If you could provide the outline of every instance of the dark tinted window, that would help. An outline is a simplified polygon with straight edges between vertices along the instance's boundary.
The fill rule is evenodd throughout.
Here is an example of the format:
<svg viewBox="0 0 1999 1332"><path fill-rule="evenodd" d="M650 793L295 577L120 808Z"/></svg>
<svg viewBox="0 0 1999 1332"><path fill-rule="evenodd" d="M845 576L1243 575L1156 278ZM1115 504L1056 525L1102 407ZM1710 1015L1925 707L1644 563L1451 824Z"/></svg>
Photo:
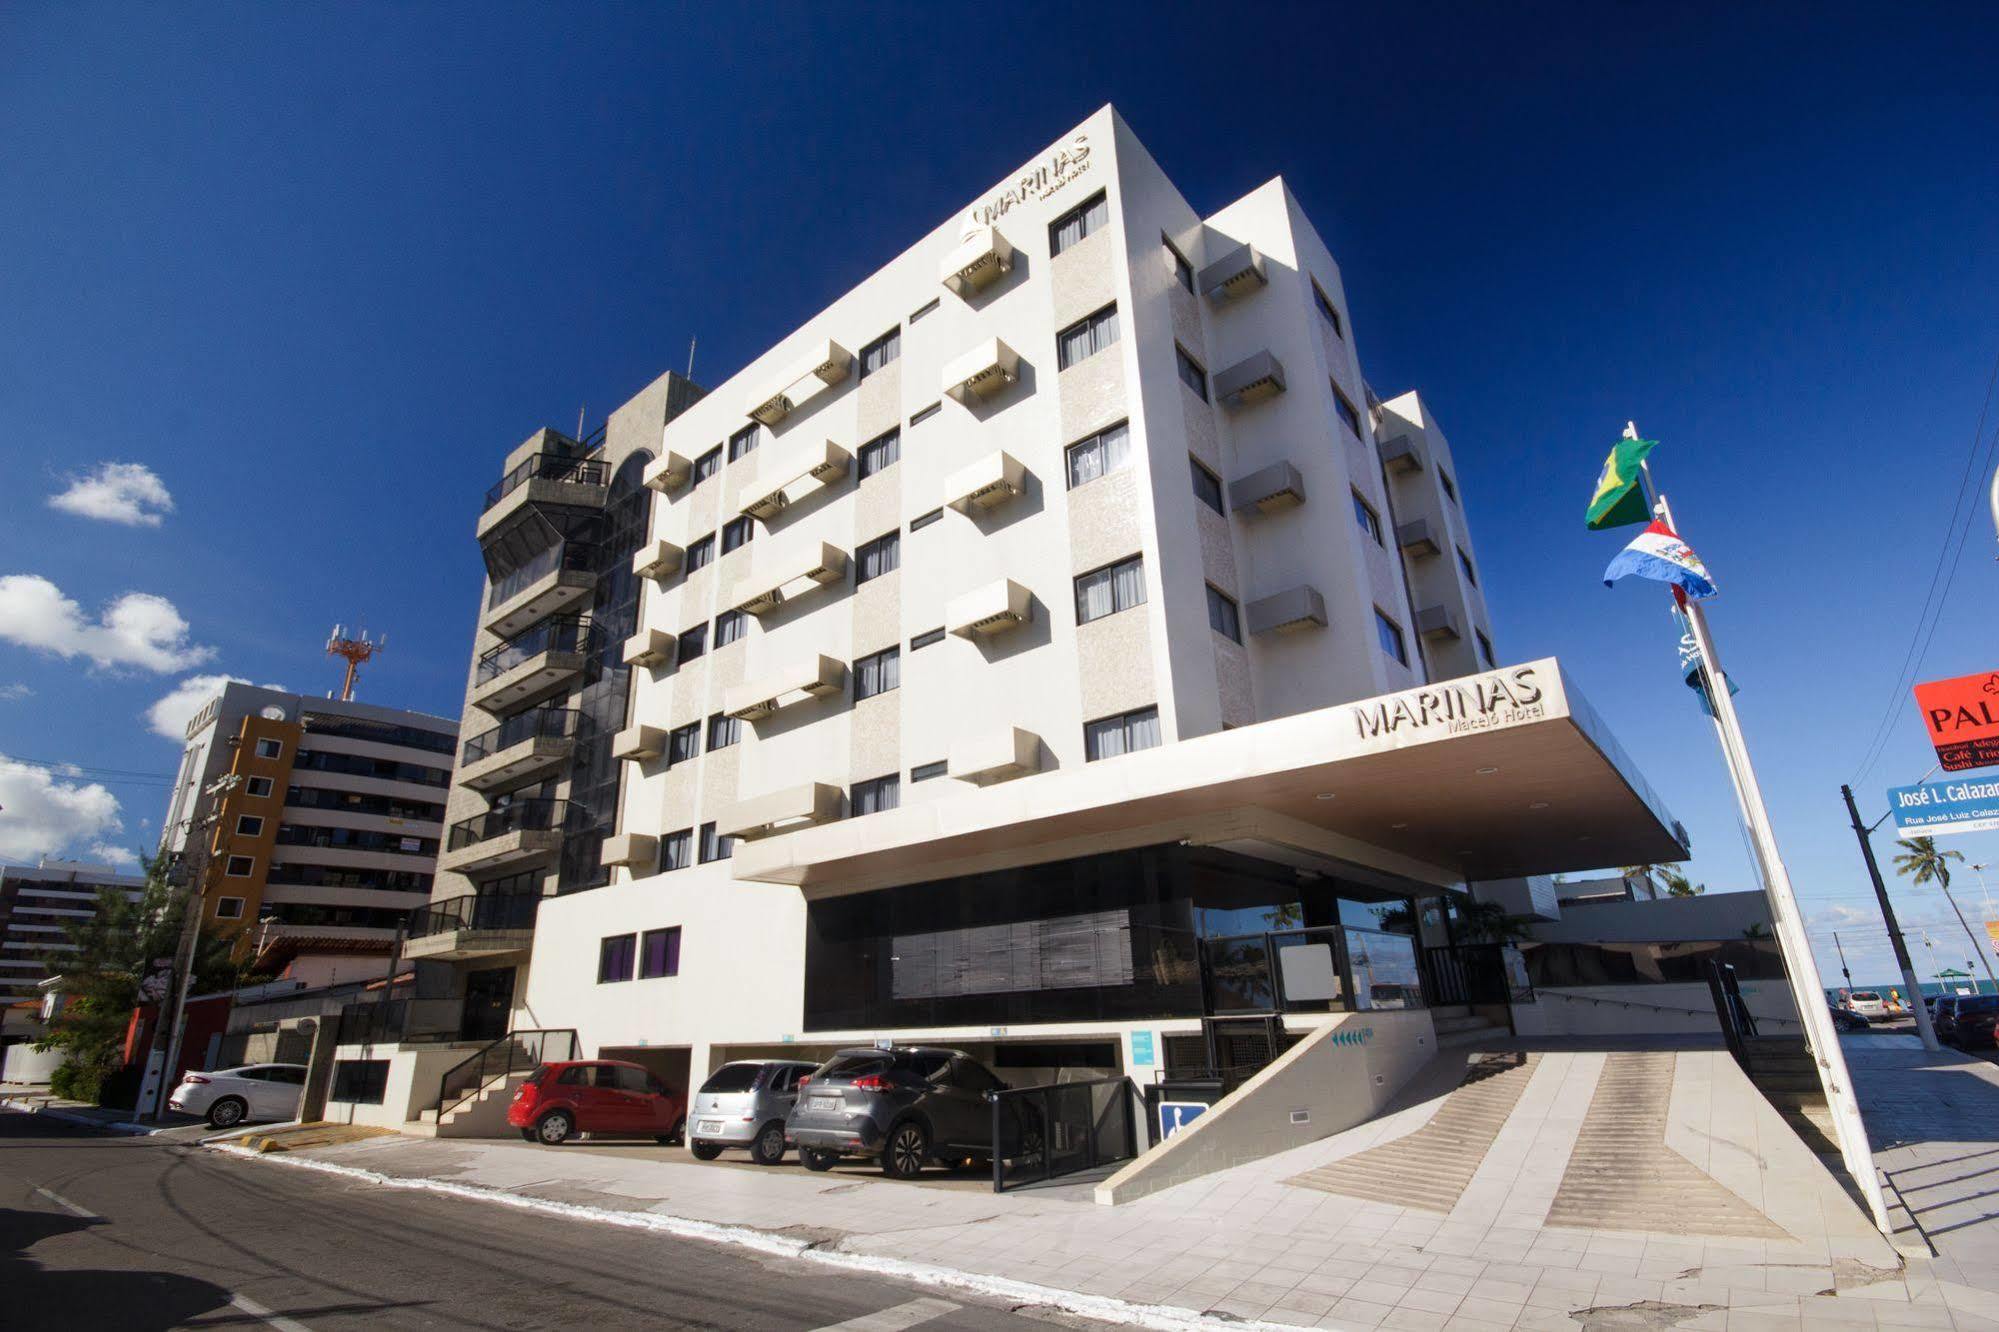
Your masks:
<svg viewBox="0 0 1999 1332"><path fill-rule="evenodd" d="M558 1080L558 1085L569 1086L581 1086L590 1085L589 1066L583 1065L575 1065L565 1069Z"/></svg>
<svg viewBox="0 0 1999 1332"><path fill-rule="evenodd" d="M617 1088L622 1091L641 1093L649 1093L653 1091L653 1085L647 1073L642 1069L634 1067L617 1067L605 1070L614 1075Z"/></svg>
<svg viewBox="0 0 1999 1332"><path fill-rule="evenodd" d="M885 1053L868 1052L837 1056L822 1067L819 1077L855 1077L883 1072L891 1066L891 1057Z"/></svg>
<svg viewBox="0 0 1999 1332"><path fill-rule="evenodd" d="M269 1070L269 1076L271 1081L293 1085L304 1085L306 1078L306 1069L298 1066L275 1066Z"/></svg>
<svg viewBox="0 0 1999 1332"><path fill-rule="evenodd" d="M759 1069L757 1064L730 1064L715 1072L701 1086L701 1092L718 1094L746 1092L753 1089Z"/></svg>

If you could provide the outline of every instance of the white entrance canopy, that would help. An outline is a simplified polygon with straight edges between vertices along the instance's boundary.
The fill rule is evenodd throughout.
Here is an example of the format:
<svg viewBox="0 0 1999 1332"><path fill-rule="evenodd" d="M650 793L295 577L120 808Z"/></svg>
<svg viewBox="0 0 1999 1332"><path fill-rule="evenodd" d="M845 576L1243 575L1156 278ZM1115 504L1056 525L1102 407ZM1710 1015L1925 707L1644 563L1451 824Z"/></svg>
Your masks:
<svg viewBox="0 0 1999 1332"><path fill-rule="evenodd" d="M732 867L735 878L797 885L815 898L989 869L1036 863L1119 847L1178 841L1231 846L1305 864L1314 859L1364 865L1440 885L1687 858L1686 836L1552 657L1280 719L738 845Z"/></svg>

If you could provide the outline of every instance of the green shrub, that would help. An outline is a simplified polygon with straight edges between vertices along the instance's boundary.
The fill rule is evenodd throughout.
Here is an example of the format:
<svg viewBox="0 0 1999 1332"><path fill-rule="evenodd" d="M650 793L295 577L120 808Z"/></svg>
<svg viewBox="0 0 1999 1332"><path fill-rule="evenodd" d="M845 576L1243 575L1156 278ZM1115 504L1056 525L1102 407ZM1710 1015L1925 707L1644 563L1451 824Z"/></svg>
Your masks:
<svg viewBox="0 0 1999 1332"><path fill-rule="evenodd" d="M54 1096L94 1104L98 1102L104 1076L102 1069L65 1060L51 1073L50 1088Z"/></svg>

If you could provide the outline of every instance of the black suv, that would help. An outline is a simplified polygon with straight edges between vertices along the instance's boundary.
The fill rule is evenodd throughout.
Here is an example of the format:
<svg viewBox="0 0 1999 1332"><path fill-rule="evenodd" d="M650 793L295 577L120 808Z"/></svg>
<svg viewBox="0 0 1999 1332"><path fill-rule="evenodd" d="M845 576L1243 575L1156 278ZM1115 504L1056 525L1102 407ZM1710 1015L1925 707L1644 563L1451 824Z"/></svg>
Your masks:
<svg viewBox="0 0 1999 1332"><path fill-rule="evenodd" d="M991 1164L994 1110L986 1095L1005 1085L981 1063L958 1050L918 1046L844 1049L798 1084L798 1097L786 1121L786 1138L798 1147L807 1169L823 1172L842 1156L879 1157L884 1174L897 1179L913 1179L929 1161Z"/></svg>
<svg viewBox="0 0 1999 1332"><path fill-rule="evenodd" d="M1970 996L1945 996L1938 1001L1933 1012L1933 1026L1940 1042L1963 1049L1989 1048L1995 1045L1995 1023L1999 1023L1999 995L1974 995Z"/></svg>

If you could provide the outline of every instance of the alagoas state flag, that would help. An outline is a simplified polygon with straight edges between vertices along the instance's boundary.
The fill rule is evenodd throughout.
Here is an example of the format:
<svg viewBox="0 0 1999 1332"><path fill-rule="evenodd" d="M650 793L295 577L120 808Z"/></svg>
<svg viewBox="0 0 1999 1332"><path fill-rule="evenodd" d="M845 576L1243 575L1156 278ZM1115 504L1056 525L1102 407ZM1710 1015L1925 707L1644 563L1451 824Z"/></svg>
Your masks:
<svg viewBox="0 0 1999 1332"><path fill-rule="evenodd" d="M1716 596L1717 589L1704 564L1691 548L1662 521L1655 520L1609 563L1603 575L1606 587L1628 574L1675 585L1690 600L1700 600Z"/></svg>
<svg viewBox="0 0 1999 1332"><path fill-rule="evenodd" d="M1645 458L1656 445L1656 441L1627 437L1618 441L1605 462L1586 515L1586 525L1590 531L1645 522L1651 515L1640 479L1640 468Z"/></svg>

